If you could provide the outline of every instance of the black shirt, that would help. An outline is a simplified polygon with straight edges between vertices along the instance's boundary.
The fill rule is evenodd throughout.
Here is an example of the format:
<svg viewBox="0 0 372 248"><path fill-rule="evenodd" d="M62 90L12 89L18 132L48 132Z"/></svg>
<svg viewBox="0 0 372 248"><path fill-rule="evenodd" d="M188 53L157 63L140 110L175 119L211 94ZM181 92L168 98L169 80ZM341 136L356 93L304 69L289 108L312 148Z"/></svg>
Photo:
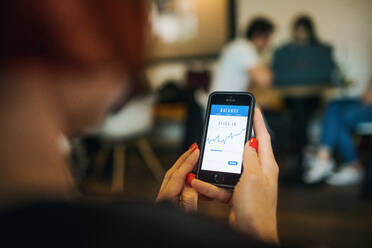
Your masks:
<svg viewBox="0 0 372 248"><path fill-rule="evenodd" d="M115 203L77 202L51 202L43 201L25 206L21 206L3 211L0 216L0 245L2 247L55 247L135 247L141 246L152 247L243 247L271 247L246 235L235 231L225 224L213 219L194 214L187 214L168 203L163 203L156 205L142 203L120 202ZM1 244L9 244L7 246Z"/></svg>

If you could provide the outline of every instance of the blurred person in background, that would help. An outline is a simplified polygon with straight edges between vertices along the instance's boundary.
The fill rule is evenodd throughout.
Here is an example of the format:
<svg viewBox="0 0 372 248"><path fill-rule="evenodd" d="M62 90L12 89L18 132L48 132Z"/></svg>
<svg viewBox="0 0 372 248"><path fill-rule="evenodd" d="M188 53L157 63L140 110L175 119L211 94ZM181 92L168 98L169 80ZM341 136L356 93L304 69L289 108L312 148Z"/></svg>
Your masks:
<svg viewBox="0 0 372 248"><path fill-rule="evenodd" d="M220 57L214 70L209 92L220 91L248 91L248 90L252 83L257 86L265 88L270 86L272 79L272 74L270 68L264 64L263 56L270 43L271 38L274 31L274 25L270 20L264 17L257 17L251 21L246 30L245 37L235 39L228 43L222 50ZM197 99L202 106L206 107L208 97L205 93L199 92L197 94Z"/></svg>
<svg viewBox="0 0 372 248"><path fill-rule="evenodd" d="M354 99L336 100L329 103L324 118L319 148L314 157L310 158L307 162L309 168L304 177L305 183L317 183L325 179L328 184L333 185L348 185L357 184L361 182L363 178L363 170L358 155L353 137L353 132L360 123L368 122L372 122L372 88L367 86L367 89L360 99ZM334 172L335 164L332 154L333 151L340 155L343 165L337 172Z"/></svg>
<svg viewBox="0 0 372 248"><path fill-rule="evenodd" d="M278 68L282 64L287 62L290 67L291 72L284 75L288 82L284 82L285 96L285 104L291 115L292 129L292 134L294 138L294 158L295 158L293 175L290 175L289 182L295 184L302 185L303 181L304 165L304 150L308 142L308 128L312 115L319 106L321 97L321 91L331 86L331 82L317 81L326 79L322 75L323 68L316 67L318 66L310 63L316 61L320 61L330 67L327 81L331 81L331 74L334 67L334 62L332 56L332 48L319 40L312 18L306 15L300 15L293 21L292 39L289 43L285 44L277 49L274 54L273 67ZM312 77L316 74L321 74L321 79ZM279 79L280 70L275 70L276 75ZM290 57L292 58L290 62L285 61Z"/></svg>
<svg viewBox="0 0 372 248"><path fill-rule="evenodd" d="M293 41L292 45L304 45L315 44L320 42L315 31L314 25L312 19L308 16L305 15L297 17L297 18L294 23Z"/></svg>
<svg viewBox="0 0 372 248"><path fill-rule="evenodd" d="M226 45L223 49L214 74L211 87L211 91L247 91L251 82L263 87L268 87L271 83L272 76L269 67L263 64L260 57L264 53L270 42L274 30L274 26L271 21L263 17L259 17L252 20L248 26L245 34L245 38L237 38Z"/></svg>
<svg viewBox="0 0 372 248"><path fill-rule="evenodd" d="M195 144L179 158L165 176L156 200L157 204L136 203L127 201L116 202L83 200L76 188L66 157L60 144L61 137L78 135L88 128L97 125L123 98L127 98L138 86L132 79L142 65L144 56L144 40L147 15L145 1L133 0L124 1L118 0L21 0L19 1L1 1L1 42L0 129L2 141L0 145L0 222L1 244L11 244L16 247L23 243L33 246L44 247L117 247L130 244L145 245L188 247L196 244L200 246L241 246L264 247L278 243L276 216L278 167L272 152L270 138L260 112L256 110L254 120L255 133L259 143L258 151L246 144L243 161L246 169L233 193L196 179L192 180L189 186L185 185L186 177L196 165L199 155L199 148ZM231 205L230 220L231 228L197 215L188 215L172 206L186 206L190 200L193 207L198 195L193 193L189 198L183 193L191 191Z"/></svg>

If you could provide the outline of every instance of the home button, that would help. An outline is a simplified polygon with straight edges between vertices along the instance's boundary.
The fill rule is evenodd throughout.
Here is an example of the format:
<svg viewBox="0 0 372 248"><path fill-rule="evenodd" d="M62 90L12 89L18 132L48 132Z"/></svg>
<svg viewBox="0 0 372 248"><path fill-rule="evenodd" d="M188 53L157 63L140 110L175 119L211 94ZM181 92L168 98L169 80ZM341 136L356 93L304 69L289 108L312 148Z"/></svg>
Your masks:
<svg viewBox="0 0 372 248"><path fill-rule="evenodd" d="M214 177L214 179L216 183L220 183L224 182L224 175L222 174L215 174Z"/></svg>

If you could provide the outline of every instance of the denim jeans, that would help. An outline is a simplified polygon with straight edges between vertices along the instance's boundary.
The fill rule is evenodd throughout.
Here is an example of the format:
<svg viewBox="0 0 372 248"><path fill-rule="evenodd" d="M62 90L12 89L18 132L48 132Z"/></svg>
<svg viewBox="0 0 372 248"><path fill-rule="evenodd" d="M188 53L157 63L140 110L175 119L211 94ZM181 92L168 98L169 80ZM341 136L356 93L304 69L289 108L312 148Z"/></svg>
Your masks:
<svg viewBox="0 0 372 248"><path fill-rule="evenodd" d="M350 163L358 160L356 148L353 140L352 133L357 125L363 122L372 122L372 105L366 106L359 100L338 100L330 103L326 111L325 118L324 118L322 134L320 142L322 146L325 146L333 150L334 148L339 153L344 163Z"/></svg>

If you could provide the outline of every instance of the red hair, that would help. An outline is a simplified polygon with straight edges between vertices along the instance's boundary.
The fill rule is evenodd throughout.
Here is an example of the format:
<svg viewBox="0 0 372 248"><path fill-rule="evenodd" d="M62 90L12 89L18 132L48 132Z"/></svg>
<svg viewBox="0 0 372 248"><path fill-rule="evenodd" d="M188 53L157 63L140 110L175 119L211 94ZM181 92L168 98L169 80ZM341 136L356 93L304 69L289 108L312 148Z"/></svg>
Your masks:
<svg viewBox="0 0 372 248"><path fill-rule="evenodd" d="M39 60L73 68L87 69L113 62L129 70L136 68L142 63L143 59L145 27L147 21L145 1L134 0L13 0L6 0L1 2L1 45L1 65L21 63L28 60Z"/></svg>

